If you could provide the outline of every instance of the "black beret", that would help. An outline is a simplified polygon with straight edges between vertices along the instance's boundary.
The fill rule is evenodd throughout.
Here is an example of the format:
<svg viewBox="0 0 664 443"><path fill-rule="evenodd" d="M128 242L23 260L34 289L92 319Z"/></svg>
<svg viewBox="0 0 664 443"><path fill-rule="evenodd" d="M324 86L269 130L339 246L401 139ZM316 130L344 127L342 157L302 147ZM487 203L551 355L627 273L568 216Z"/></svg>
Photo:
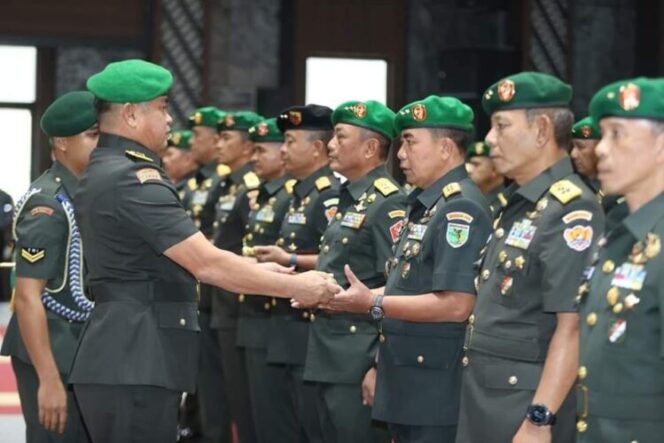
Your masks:
<svg viewBox="0 0 664 443"><path fill-rule="evenodd" d="M333 130L332 118L333 110L329 107L313 104L304 106L292 106L280 112L277 118L277 125L282 132L293 129L304 130Z"/></svg>

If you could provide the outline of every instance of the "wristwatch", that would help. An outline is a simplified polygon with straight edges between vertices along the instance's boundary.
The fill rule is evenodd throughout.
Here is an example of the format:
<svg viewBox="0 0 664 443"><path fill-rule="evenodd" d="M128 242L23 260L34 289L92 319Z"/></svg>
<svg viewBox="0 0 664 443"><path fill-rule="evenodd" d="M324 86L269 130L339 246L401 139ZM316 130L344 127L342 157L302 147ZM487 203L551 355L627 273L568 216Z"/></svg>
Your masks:
<svg viewBox="0 0 664 443"><path fill-rule="evenodd" d="M554 425L556 422L556 415L543 404L532 404L528 406L526 414L526 418L533 424L537 426L543 426Z"/></svg>
<svg viewBox="0 0 664 443"><path fill-rule="evenodd" d="M369 310L369 313L374 321L380 321L384 318L385 314L382 305L383 300L384 296L380 295L375 295L373 300L373 304Z"/></svg>

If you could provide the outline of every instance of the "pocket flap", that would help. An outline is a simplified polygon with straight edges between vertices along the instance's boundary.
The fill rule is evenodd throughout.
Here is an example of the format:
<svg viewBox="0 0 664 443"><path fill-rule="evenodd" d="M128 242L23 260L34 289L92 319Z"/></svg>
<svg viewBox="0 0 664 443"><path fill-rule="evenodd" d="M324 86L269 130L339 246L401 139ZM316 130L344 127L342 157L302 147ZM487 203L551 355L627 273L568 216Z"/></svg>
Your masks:
<svg viewBox="0 0 664 443"><path fill-rule="evenodd" d="M447 369L457 366L460 362L463 340L447 338L399 335L389 335L385 343L396 365L403 366L409 366L438 369Z"/></svg>
<svg viewBox="0 0 664 443"><path fill-rule="evenodd" d="M542 369L542 365L523 362L510 361L503 363L496 363L483 365L482 368L478 368L483 374L482 378L484 386L488 388L499 389L536 390L540 380Z"/></svg>
<svg viewBox="0 0 664 443"><path fill-rule="evenodd" d="M198 320L197 304L191 303L186 303L171 302L167 303L159 303L155 304L155 308L158 320L158 323L161 328L173 328L194 331L200 331Z"/></svg>

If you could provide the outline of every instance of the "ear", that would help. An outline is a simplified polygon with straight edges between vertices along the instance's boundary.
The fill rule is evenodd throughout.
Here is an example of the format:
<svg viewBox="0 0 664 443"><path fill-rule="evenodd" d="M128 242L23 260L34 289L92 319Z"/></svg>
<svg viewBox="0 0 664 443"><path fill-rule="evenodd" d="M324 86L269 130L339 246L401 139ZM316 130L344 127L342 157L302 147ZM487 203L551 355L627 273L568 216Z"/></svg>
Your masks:
<svg viewBox="0 0 664 443"><path fill-rule="evenodd" d="M123 121L130 127L134 129L138 128L138 124L139 119L138 114L138 106L134 104L130 103L124 103L121 108L120 114Z"/></svg>
<svg viewBox="0 0 664 443"><path fill-rule="evenodd" d="M655 141L654 145L656 162L660 165L664 164L664 130L655 137Z"/></svg>
<svg viewBox="0 0 664 443"><path fill-rule="evenodd" d="M327 155L327 147L323 140L318 139L313 142L314 148L313 154L315 158L322 157L326 157Z"/></svg>
<svg viewBox="0 0 664 443"><path fill-rule="evenodd" d="M68 144L68 138L64 137L53 137L52 140L52 145L53 151L57 151L63 153L67 152Z"/></svg>
<svg viewBox="0 0 664 443"><path fill-rule="evenodd" d="M379 157L380 145L379 141L375 138L371 137L364 142L362 147L363 151L363 155L365 159L375 158Z"/></svg>
<svg viewBox="0 0 664 443"><path fill-rule="evenodd" d="M254 152L254 145L252 141L248 139L243 141L242 146L242 150L244 154L248 156L252 156Z"/></svg>
<svg viewBox="0 0 664 443"><path fill-rule="evenodd" d="M550 141L554 139L554 127L553 122L549 116L545 114L539 114L535 119L533 123L534 130L536 131L535 137L538 147L542 147Z"/></svg>
<svg viewBox="0 0 664 443"><path fill-rule="evenodd" d="M440 146L441 158L446 161L453 157L457 149L453 141L448 137L441 137L439 140Z"/></svg>

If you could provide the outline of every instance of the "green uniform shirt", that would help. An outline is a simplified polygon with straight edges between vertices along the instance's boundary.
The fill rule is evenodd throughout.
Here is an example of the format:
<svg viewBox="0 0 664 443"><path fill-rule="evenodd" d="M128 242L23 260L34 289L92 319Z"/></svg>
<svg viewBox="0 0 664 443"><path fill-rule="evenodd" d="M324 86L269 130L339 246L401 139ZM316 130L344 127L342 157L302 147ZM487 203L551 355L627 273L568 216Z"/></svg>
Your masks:
<svg viewBox="0 0 664 443"><path fill-rule="evenodd" d="M664 324L664 255L661 251L661 241L664 236L664 193L660 195L629 215L599 243L603 245L593 259L579 290L581 305L581 343L577 413L581 419L577 422L578 442L660 442L664 434L664 338L662 331Z"/></svg>
<svg viewBox="0 0 664 443"><path fill-rule="evenodd" d="M321 238L329 222L337 213L339 183L328 166L325 166L295 184L293 195L287 214L282 223L277 244L289 253L304 254L318 254ZM309 323L316 316L310 316L310 312L291 308L288 299L275 299L272 312L269 336L267 361L271 363L304 365L306 353Z"/></svg>
<svg viewBox="0 0 664 443"><path fill-rule="evenodd" d="M56 160L52 167L31 184L30 189L39 189L39 191L24 201L16 223L16 277L43 279L47 281L46 288L50 295L61 304L71 309L78 310L70 293L67 254L69 247L69 225L65 211L61 203L55 199L57 194L62 194L71 201L77 189L77 178L67 169ZM51 347L59 373L67 374L71 366L77 343L83 324L71 321L47 309L47 320ZM8 326L2 349L2 355L12 355L30 364L30 359L20 334L15 313Z"/></svg>
<svg viewBox="0 0 664 443"><path fill-rule="evenodd" d="M493 216L497 216L507 203L506 198L504 194L505 186L501 184L492 190L487 194L485 196L492 212Z"/></svg>
<svg viewBox="0 0 664 443"><path fill-rule="evenodd" d="M450 171L424 190L416 188L408 197L408 216L395 247L395 255L390 263L385 295L416 295L434 292L454 291L474 294L475 264L490 232L491 225L490 210L487 202L462 165ZM417 426L443 426L455 424L457 420L464 324L443 322L419 323L387 318L382 323L384 339L379 348L378 372L372 417L390 423Z"/></svg>
<svg viewBox="0 0 664 443"><path fill-rule="evenodd" d="M274 245L278 238L280 228L289 206L292 195L292 187L295 181L285 176L275 179L261 184L256 201L249 214L247 233L244 237L244 244L242 250L244 256L254 256L253 247L261 245ZM270 311L272 307L271 297L256 295L238 298L240 303L237 336L237 345L243 347L262 349L267 349Z"/></svg>
<svg viewBox="0 0 664 443"><path fill-rule="evenodd" d="M157 156L145 147L122 137L102 133L75 198L76 215L82 235L88 272L88 285L96 304L83 333L70 375L70 382L76 384L149 385L193 392L197 373L199 340L198 331L196 282L193 276L163 254L168 249L198 232L181 205L177 192L160 166Z"/></svg>
<svg viewBox="0 0 664 443"><path fill-rule="evenodd" d="M334 274L336 280L343 288L348 286L343 267L348 264L361 281L370 288L382 287L385 283L385 263L391 256L391 248L399 233L405 216L406 195L382 164L363 177L351 183L347 182L341 185L338 212L327 228L322 238L321 249L316 268L320 271ZM316 314L316 320L310 327L304 378L311 381L331 383L360 383L373 362L378 344L378 335L376 325L367 314L338 314L330 315L322 311Z"/></svg>

